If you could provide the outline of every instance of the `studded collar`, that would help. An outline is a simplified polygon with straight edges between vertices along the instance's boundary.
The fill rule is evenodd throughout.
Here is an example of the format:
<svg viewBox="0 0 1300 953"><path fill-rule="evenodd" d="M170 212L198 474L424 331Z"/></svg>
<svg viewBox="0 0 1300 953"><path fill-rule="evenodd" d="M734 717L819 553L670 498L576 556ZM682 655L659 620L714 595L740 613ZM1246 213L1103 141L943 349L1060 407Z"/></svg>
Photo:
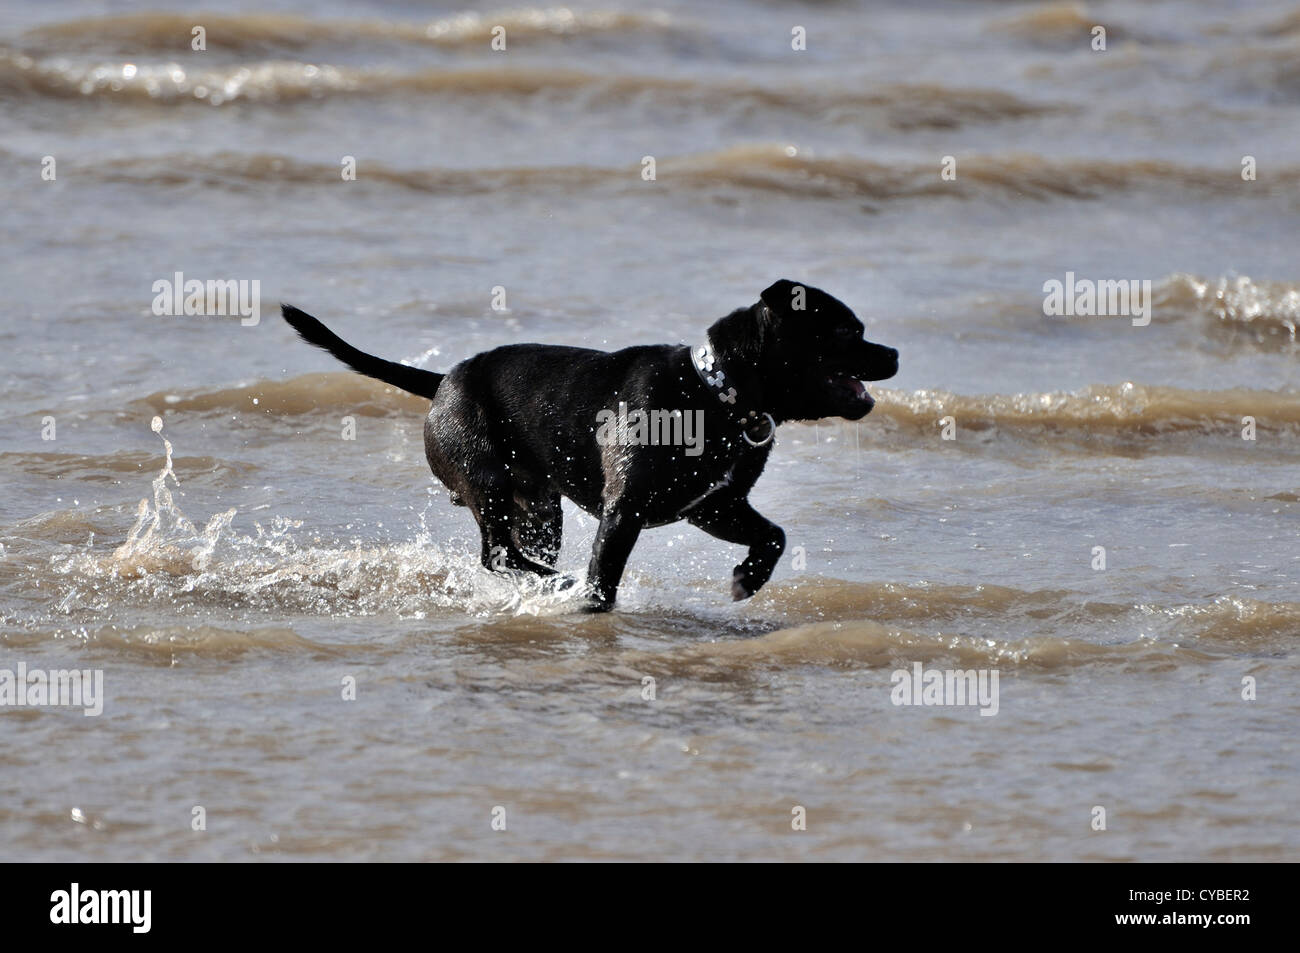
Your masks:
<svg viewBox="0 0 1300 953"><path fill-rule="evenodd" d="M770 414L748 406L734 384L729 381L721 360L716 354L707 336L704 343L690 348L692 364L705 387L718 399L726 413L740 425L743 438L752 446L760 447L770 443L775 434L776 424Z"/></svg>

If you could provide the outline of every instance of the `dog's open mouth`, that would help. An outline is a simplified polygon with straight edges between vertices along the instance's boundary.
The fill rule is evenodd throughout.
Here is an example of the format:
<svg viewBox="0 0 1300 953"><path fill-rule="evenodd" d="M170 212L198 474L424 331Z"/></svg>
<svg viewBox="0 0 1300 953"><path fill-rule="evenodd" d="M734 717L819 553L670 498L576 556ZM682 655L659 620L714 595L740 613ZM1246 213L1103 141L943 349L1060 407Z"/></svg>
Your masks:
<svg viewBox="0 0 1300 953"><path fill-rule="evenodd" d="M835 371L827 376L826 381L831 392L838 398L845 399L856 405L865 405L867 412L874 406L874 399L870 396L864 382L852 376L846 371Z"/></svg>

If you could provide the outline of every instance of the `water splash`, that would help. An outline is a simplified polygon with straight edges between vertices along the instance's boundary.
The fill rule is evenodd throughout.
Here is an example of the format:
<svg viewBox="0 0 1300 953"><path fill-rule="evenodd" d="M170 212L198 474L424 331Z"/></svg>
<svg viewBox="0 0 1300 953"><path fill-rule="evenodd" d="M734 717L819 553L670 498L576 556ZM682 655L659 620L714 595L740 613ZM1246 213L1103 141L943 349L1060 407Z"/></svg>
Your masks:
<svg viewBox="0 0 1300 953"><path fill-rule="evenodd" d="M560 587L556 581L529 574L503 575L485 571L471 552L450 555L435 545L427 521L433 493L420 513L414 540L367 545L358 540L338 541L302 538L303 522L278 516L265 524L254 522L254 535L234 532L235 506L211 516L201 528L184 513L176 497L183 496L173 465L174 446L162 433L163 421L155 415L150 426L164 443L164 465L152 480L152 497L141 499L127 539L107 553L92 546L53 558L53 570L69 579L58 604L63 615L90 609L97 614L125 605L159 605L226 612L237 609L343 617L389 614L418 619L440 610L481 615L549 615L571 611L583 591L581 586Z"/></svg>
<svg viewBox="0 0 1300 953"><path fill-rule="evenodd" d="M137 518L124 543L113 552L113 559L128 565L142 558L156 560L159 555L164 555L169 563L182 556L183 549L189 544L188 558L190 566L197 571L205 570L223 530L230 526L237 512L233 507L212 517L200 532L179 508L168 485L168 478L179 490L180 482L173 469L173 445L162 433L164 421L158 416L153 416L150 429L163 441L165 456L164 467L152 481L153 499L141 499L137 511ZM165 541L174 536L190 539L192 543Z"/></svg>

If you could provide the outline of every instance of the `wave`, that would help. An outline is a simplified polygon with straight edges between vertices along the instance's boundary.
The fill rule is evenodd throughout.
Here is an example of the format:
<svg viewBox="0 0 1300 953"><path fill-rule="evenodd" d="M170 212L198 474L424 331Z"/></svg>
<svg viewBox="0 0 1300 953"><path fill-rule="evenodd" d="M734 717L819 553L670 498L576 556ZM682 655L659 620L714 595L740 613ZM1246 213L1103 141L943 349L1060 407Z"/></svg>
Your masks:
<svg viewBox="0 0 1300 953"><path fill-rule="evenodd" d="M375 588L364 606L346 605L344 594L307 606L280 581L277 600L263 600L258 611L302 613L332 618L391 613L419 619L437 608L471 608L483 621L465 636L480 644L533 645L574 637L626 637L642 644L619 651L617 673L667 671L700 675L700 666L730 670L739 665L804 665L897 668L917 663L1019 671L1060 671L1087 665L1114 664L1141 670L1187 662L1206 662L1229 657L1250 657L1292 648L1300 634L1300 603L1258 603L1224 597L1207 605L1165 606L1114 606L1108 632L1121 634L1105 642L1041 632L1021 639L970 634L978 614L954 631L943 632L943 612L908 623L848 616L758 632L726 620L674 619L653 611L594 618L520 612L518 605L477 603L468 590L460 595L460 606L444 606L436 593L426 596L421 612L395 603L394 590ZM244 629L181 621L165 624L77 626L77 642L85 649L175 664L182 657L229 659L260 651L318 657L393 652L390 644L331 644L305 638L288 626L256 626ZM130 604L162 604L184 617L198 601L180 589L148 595L137 589L115 594ZM46 626L14 630L6 626L0 639L12 649L38 646L50 637ZM931 598L942 604L943 587L911 590L921 606ZM609 676L610 660L604 657L590 660L591 674ZM1088 606L1064 602L1059 612L1084 612ZM64 597L61 613L78 612L77 601ZM1150 616L1164 620L1161 634L1150 634ZM723 638L700 641L701 631ZM969 616L978 600L963 607ZM214 586L209 577L198 585ZM686 625L676 632L674 622Z"/></svg>
<svg viewBox="0 0 1300 953"><path fill-rule="evenodd" d="M86 630L80 637L87 649L171 666L188 657L222 660L236 659L252 653L274 653L317 658L335 657L345 653L356 654L353 646L327 644L307 639L288 627L262 627L243 630L206 625L132 626L111 625Z"/></svg>
<svg viewBox="0 0 1300 953"><path fill-rule="evenodd" d="M1108 632L1124 638L1145 638L1171 644L1191 644L1210 651L1262 651L1300 641L1300 602L1269 602L1227 595L1199 603L1135 603L1099 601L1071 590L1026 590L997 584L949 585L938 583L904 584L817 578L809 580L783 580L768 586L755 597L756 608L781 611L791 620L810 624L832 618L869 618L909 626L954 626L967 632L990 625L1002 630L1019 628L1039 633Z"/></svg>
<svg viewBox="0 0 1300 953"><path fill-rule="evenodd" d="M874 583L814 578L773 583L752 608L758 613L783 615L795 624L766 633L772 622L674 617L654 608L581 623L586 636L625 636L668 644L626 660L633 667L703 661L882 666L948 660L967 666L1049 669L1096 663L1146 663L1261 655L1293 648L1300 635L1300 603L1259 601L1226 595L1205 603L1126 603L1095 601L1078 592L1021 590L1006 586ZM551 641L574 635L571 595L554 596L537 577L505 578L483 572L469 553L454 556L440 551L430 540L366 546L301 545L293 534L302 524L281 521L252 537L230 533L228 514L218 514L203 532L171 525L152 537L134 531L118 548L54 558L44 584L64 620L106 608L161 607L180 619L213 609L334 618L382 615L419 619L446 612L473 614L490 623L474 639L489 642ZM313 653L332 650L280 629L214 632L201 622L154 629L102 627L93 642L151 654L178 652L219 657L260 649ZM675 639L698 639L703 631L737 640L673 645ZM1022 639L1006 633L1034 633Z"/></svg>
<svg viewBox="0 0 1300 953"><path fill-rule="evenodd" d="M107 454L87 454L40 452L0 452L0 471L17 471L39 476L83 482L96 482L120 484L122 475L154 472L163 464L159 455L141 451L119 451ZM208 475L220 477L234 477L257 469L253 464L231 462L208 456L177 457L173 462L176 471L189 477Z"/></svg>
<svg viewBox="0 0 1300 953"><path fill-rule="evenodd" d="M139 403L159 414L167 412L203 413L217 411L261 415L297 415L343 410L349 414L373 417L428 412L431 402L370 378L347 372L322 372L308 374L281 381L263 380L247 385L210 391L201 390L185 392L159 391L141 398Z"/></svg>
<svg viewBox="0 0 1300 953"><path fill-rule="evenodd" d="M918 662L928 665L948 663L961 668L1055 671L1085 665L1109 663L1145 667L1189 660L1207 661L1216 657L1211 653L1147 639L1121 644L1101 644L1074 639L1039 637L1017 641L958 635L929 634L867 620L817 622L785 629L748 639L694 645L673 653L675 660L734 663L836 665L848 664L872 668L902 668Z"/></svg>
<svg viewBox="0 0 1300 953"><path fill-rule="evenodd" d="M1096 16L1090 16L1084 4L1073 2L1050 2L1037 5L997 20L985 31L1009 35L1025 40L1041 43L1066 44L1076 44L1085 50L1091 38L1090 30L1099 22ZM1113 25L1108 17L1106 23L1109 43Z"/></svg>
<svg viewBox="0 0 1300 953"><path fill-rule="evenodd" d="M1074 392L1023 393L1007 395L961 395L935 390L904 391L881 388L872 417L911 434L936 435L940 418L953 416L959 430L974 434L977 442L986 442L999 434L1038 443L1083 442L1090 447L1132 451L1151 444L1153 438L1177 436L1181 447L1189 436L1223 439L1226 445L1240 447L1244 417L1253 417L1257 436L1294 436L1300 433L1300 394L1248 389L1201 391L1126 383L1118 385L1097 385Z"/></svg>
<svg viewBox="0 0 1300 953"><path fill-rule="evenodd" d="M977 122L994 122L1069 111L1076 107L1030 101L996 89L946 87L938 84L885 84L865 90L846 88L764 86L736 81L709 82L642 75L604 75L563 68L431 69L405 73L280 61L187 70L175 62L153 65L121 62L74 65L64 60L37 60L24 54L0 53L0 94L65 98L90 98L163 105L181 104L290 103L340 97L378 97L405 94L439 97L530 96L545 94L562 97L585 109L651 102L662 107L687 106L743 114L778 110L831 122L860 122L877 114L887 125L900 129L933 128L951 129Z"/></svg>
<svg viewBox="0 0 1300 953"><path fill-rule="evenodd" d="M731 189L749 189L800 198L851 199L874 203L911 199L982 200L1007 203L1060 199L1087 200L1127 191L1171 191L1186 196L1286 197L1289 202L1300 189L1300 167L1276 170L1268 183L1251 183L1244 191L1229 173L1157 161L1064 160L1022 155L974 156L961 161L958 183L941 181L934 166L899 163L887 164L854 157L820 158L801 154L793 145L761 144L659 159L657 181L674 192L694 190L715 193ZM226 152L200 155L178 154L101 161L77 166L78 178L138 184L152 188L191 185L242 190L264 183L318 184L338 180L338 165L305 162L282 155ZM357 186L395 187L446 195L548 190L644 190L639 163L616 167L566 165L452 169L399 169L363 159Z"/></svg>
<svg viewBox="0 0 1300 953"><path fill-rule="evenodd" d="M25 49L57 51L110 51L123 53L189 51L193 27L203 25L207 49L257 54L276 50L298 50L319 45L347 45L378 40L424 45L488 48L494 26L504 26L509 41L607 34L629 34L670 29L672 22L666 14L539 7L508 10L485 14L467 12L426 22L400 22L371 19L321 20L287 14L238 14L234 15L150 13L125 14L56 23L31 29L21 37Z"/></svg>
<svg viewBox="0 0 1300 953"><path fill-rule="evenodd" d="M1247 276L1222 277L1210 279L1180 272L1167 278L1155 285L1152 313L1153 320L1173 320L1189 318L1205 318L1206 331L1233 341L1244 339L1259 345L1295 345L1300 324L1300 285L1278 281L1256 281Z"/></svg>
<svg viewBox="0 0 1300 953"><path fill-rule="evenodd" d="M1207 662L1244 653L1248 656L1292 645L1300 634L1300 605L1255 603L1243 609L1224 599L1207 606L1129 607L1129 614L1138 620L1144 610L1194 618L1199 632L1220 634L1218 638L1170 639L1141 634L1123 641L1100 642L1043 633L1022 639L930 631L860 617L805 623L756 634L722 624L724 639L673 644L675 640L719 629L718 624L696 618L686 633L665 632L664 619L655 624L637 616L541 618L531 615L488 621L473 634L478 643L548 642L573 636L576 623L588 636L625 635L642 640L649 634L656 647L623 649L615 666L621 678L626 671L701 675L700 667L729 670L739 665L802 665L900 668L916 663L1009 671L1058 671L1093 665L1119 665L1139 671L1186 662ZM174 664L184 658L233 659L252 653L281 653L314 657L392 652L391 645L339 645L307 639L288 626L260 626L244 629L198 623L79 626L77 638L83 649ZM48 636L47 631L5 632L1 639L12 648L40 645ZM609 658L590 660L593 675L609 675ZM312 611L291 602L276 611ZM316 613L333 616L333 610L317 607ZM1227 619L1231 634L1223 635Z"/></svg>
<svg viewBox="0 0 1300 953"><path fill-rule="evenodd" d="M736 666L785 667L799 665L905 668L914 663L1032 672L1054 672L1094 665L1117 665L1139 673L1181 664L1210 662L1228 657L1263 657L1292 650L1300 636L1300 603L1260 601L1225 595L1201 604L1135 604L1092 601L1080 593L1052 590L1031 591L996 585L953 586L938 584L906 585L819 579L776 582L757 596L758 609L783 611L797 623L756 636L695 643L665 652L638 652L624 664L637 671L700 675L700 668L729 671ZM1016 630L1035 633L1024 638L1005 636ZM816 618L797 622L800 614Z"/></svg>

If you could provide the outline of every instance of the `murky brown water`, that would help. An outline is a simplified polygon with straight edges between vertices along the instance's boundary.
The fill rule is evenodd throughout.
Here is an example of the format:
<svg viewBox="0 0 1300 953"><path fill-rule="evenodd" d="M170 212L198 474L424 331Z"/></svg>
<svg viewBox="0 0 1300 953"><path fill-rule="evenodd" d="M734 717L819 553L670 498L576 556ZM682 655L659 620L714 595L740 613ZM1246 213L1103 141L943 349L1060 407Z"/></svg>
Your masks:
<svg viewBox="0 0 1300 953"><path fill-rule="evenodd" d="M1296 254L1300 21L1287 4L1167 4L631 5L460 16L396 3L326 4L238 4L218 18L131 4L104 20L96 3L14 7L0 32L0 191L8 240L0 318L0 670L102 670L104 710L0 708L0 859L936 859L1295 860L1300 653L1300 277ZM366 350L440 369L494 345L527 340L608 347L699 338L704 327L785 275L841 296L903 362L861 424L786 425L753 502L786 529L790 549L772 584L748 604L727 601L737 550L683 525L643 533L614 615L575 616L559 598L479 569L475 526L429 476L420 440L425 402L347 373L297 340L273 313L279 299L300 304ZM154 316L153 281L186 277L260 280L263 319ZM1151 319L1045 316L1043 285L1067 277L1151 281ZM998 671L997 709L894 705L894 671ZM568 509L562 569L583 569L595 523ZM1092 24L1108 25L1108 50L1088 49ZM193 23L206 23L208 50L188 49ZM494 24L507 26L507 52L489 50ZM509 313L490 309L493 287L507 289ZM790 51L795 25L807 28L808 50ZM340 179L342 157L357 158L357 181Z"/></svg>

